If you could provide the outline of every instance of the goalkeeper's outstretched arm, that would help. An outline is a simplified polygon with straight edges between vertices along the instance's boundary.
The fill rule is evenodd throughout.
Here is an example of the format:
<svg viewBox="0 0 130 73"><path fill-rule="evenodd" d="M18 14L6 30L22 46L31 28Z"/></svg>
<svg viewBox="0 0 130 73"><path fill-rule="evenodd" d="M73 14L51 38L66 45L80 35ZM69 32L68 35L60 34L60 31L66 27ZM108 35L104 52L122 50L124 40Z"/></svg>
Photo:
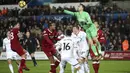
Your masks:
<svg viewBox="0 0 130 73"><path fill-rule="evenodd" d="M63 10L64 13L69 14L74 16L75 12L74 12L67 10Z"/></svg>

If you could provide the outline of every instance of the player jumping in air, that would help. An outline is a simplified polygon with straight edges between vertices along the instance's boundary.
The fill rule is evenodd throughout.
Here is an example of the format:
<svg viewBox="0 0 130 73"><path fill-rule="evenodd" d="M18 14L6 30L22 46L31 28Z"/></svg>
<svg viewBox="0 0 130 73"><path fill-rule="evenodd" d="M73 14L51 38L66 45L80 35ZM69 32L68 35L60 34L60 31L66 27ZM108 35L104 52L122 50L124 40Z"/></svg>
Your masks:
<svg viewBox="0 0 130 73"><path fill-rule="evenodd" d="M96 59L103 57L101 56L101 52L100 49L101 51L101 46L97 38L97 30L94 24L91 19L89 14L87 12L83 11L84 9L84 5L82 4L81 3L78 7L78 12L72 12L67 10L63 10L62 7L60 10L67 14L68 14L72 15L76 17L78 22L80 25L84 30L86 32L89 45L95 56L94 58L93 56L93 60L98 60ZM98 50L95 48L98 48L99 52L95 51Z"/></svg>
<svg viewBox="0 0 130 73"><path fill-rule="evenodd" d="M44 30L42 34L42 38L43 36L42 41L42 49L49 59L50 63L50 67L51 67L50 73L56 73L56 69L58 66L60 62L60 55L55 48L54 44L55 43L53 42L58 40L57 36L57 32L55 30L55 24L53 23L49 23L49 28ZM52 56L55 56L58 60L55 61L54 57Z"/></svg>
<svg viewBox="0 0 130 73"><path fill-rule="evenodd" d="M14 26L10 31L10 35L11 45L11 49L17 53L21 58L21 62L20 63L18 72L21 73L23 73L23 69L29 70L26 66L25 62L26 56L26 52L20 44L19 40L19 36L17 35L19 35L20 23L16 22L18 23L14 25Z"/></svg>
<svg viewBox="0 0 130 73"><path fill-rule="evenodd" d="M16 55L17 57L17 53L11 50L11 45L9 35L10 32L8 30L7 35L7 36L8 37L4 38L3 43L3 50L6 50L6 55L9 66L9 68L11 72L11 73L15 73L14 72L11 60L13 59L16 60L16 64L19 65L19 61L18 63L17 59Z"/></svg>
<svg viewBox="0 0 130 73"><path fill-rule="evenodd" d="M94 22L95 25L98 31L98 36L97 36L99 41L101 44L105 44L106 42L104 35L102 31L102 30L99 29L99 27L98 22ZM102 58L97 58L97 60L93 60L93 68L95 72L96 73L98 73L99 68L100 64L100 59ZM95 56L92 50L90 48L90 55L92 58L95 57ZM97 52L100 51L102 50L97 50Z"/></svg>

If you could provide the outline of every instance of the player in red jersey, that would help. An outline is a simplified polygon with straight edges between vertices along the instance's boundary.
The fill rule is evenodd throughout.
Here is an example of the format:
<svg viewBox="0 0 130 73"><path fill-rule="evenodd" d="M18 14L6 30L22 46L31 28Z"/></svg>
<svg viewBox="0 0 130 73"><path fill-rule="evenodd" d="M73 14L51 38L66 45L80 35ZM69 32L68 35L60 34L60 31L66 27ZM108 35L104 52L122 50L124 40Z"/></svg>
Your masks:
<svg viewBox="0 0 130 73"><path fill-rule="evenodd" d="M26 66L25 61L26 55L26 51L24 50L20 44L18 35L19 35L20 24L18 23L14 25L14 26L10 31L10 35L11 45L11 49L16 52L20 57L21 55L21 60L18 71L19 73L23 73L23 69L28 70L29 70Z"/></svg>
<svg viewBox="0 0 130 73"><path fill-rule="evenodd" d="M98 73L99 68L100 64L100 60L102 57L103 56L95 57L95 56L91 49L90 50L90 56L92 57L93 61L93 68L95 72L96 73ZM99 42L101 43L99 44L105 44L106 43L106 39L105 38L102 30L100 29L99 28L98 22L95 22L95 27L96 25L98 32L97 30L98 34L97 37ZM99 51L97 48L97 53Z"/></svg>
<svg viewBox="0 0 130 73"><path fill-rule="evenodd" d="M42 43L42 49L47 56L50 62L50 65L51 69L49 73L56 73L56 69L58 66L60 62L60 55L56 50L54 44L54 42L58 40L57 36L57 32L55 30L55 23L50 23L49 26L49 28L44 30L42 34L43 35L42 38L43 36ZM52 56L55 56L58 60L55 61L54 57Z"/></svg>
<svg viewBox="0 0 130 73"><path fill-rule="evenodd" d="M96 26L98 30L98 39L101 45L102 44L106 44L106 40L102 30L100 28L99 30L99 25L96 25Z"/></svg>

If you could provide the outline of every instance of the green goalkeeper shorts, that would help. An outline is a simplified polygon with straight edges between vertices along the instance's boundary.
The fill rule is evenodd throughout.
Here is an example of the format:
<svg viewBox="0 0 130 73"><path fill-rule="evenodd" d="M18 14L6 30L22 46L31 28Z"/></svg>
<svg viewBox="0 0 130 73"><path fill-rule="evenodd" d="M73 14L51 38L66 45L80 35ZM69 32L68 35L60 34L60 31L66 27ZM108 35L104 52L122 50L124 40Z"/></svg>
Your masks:
<svg viewBox="0 0 130 73"><path fill-rule="evenodd" d="M93 39L91 38L97 37L97 30L94 24L92 24L89 28L85 30L87 35L88 40L89 39Z"/></svg>

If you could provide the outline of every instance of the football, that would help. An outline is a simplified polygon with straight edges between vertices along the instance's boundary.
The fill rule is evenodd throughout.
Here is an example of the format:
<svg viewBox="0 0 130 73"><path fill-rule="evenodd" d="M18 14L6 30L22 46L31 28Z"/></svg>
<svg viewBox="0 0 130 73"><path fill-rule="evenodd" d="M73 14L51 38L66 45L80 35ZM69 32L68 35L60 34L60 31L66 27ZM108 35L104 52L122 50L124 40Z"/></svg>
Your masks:
<svg viewBox="0 0 130 73"><path fill-rule="evenodd" d="M23 1L19 1L18 5L20 6L18 7L24 8L26 6L26 2L22 0Z"/></svg>

